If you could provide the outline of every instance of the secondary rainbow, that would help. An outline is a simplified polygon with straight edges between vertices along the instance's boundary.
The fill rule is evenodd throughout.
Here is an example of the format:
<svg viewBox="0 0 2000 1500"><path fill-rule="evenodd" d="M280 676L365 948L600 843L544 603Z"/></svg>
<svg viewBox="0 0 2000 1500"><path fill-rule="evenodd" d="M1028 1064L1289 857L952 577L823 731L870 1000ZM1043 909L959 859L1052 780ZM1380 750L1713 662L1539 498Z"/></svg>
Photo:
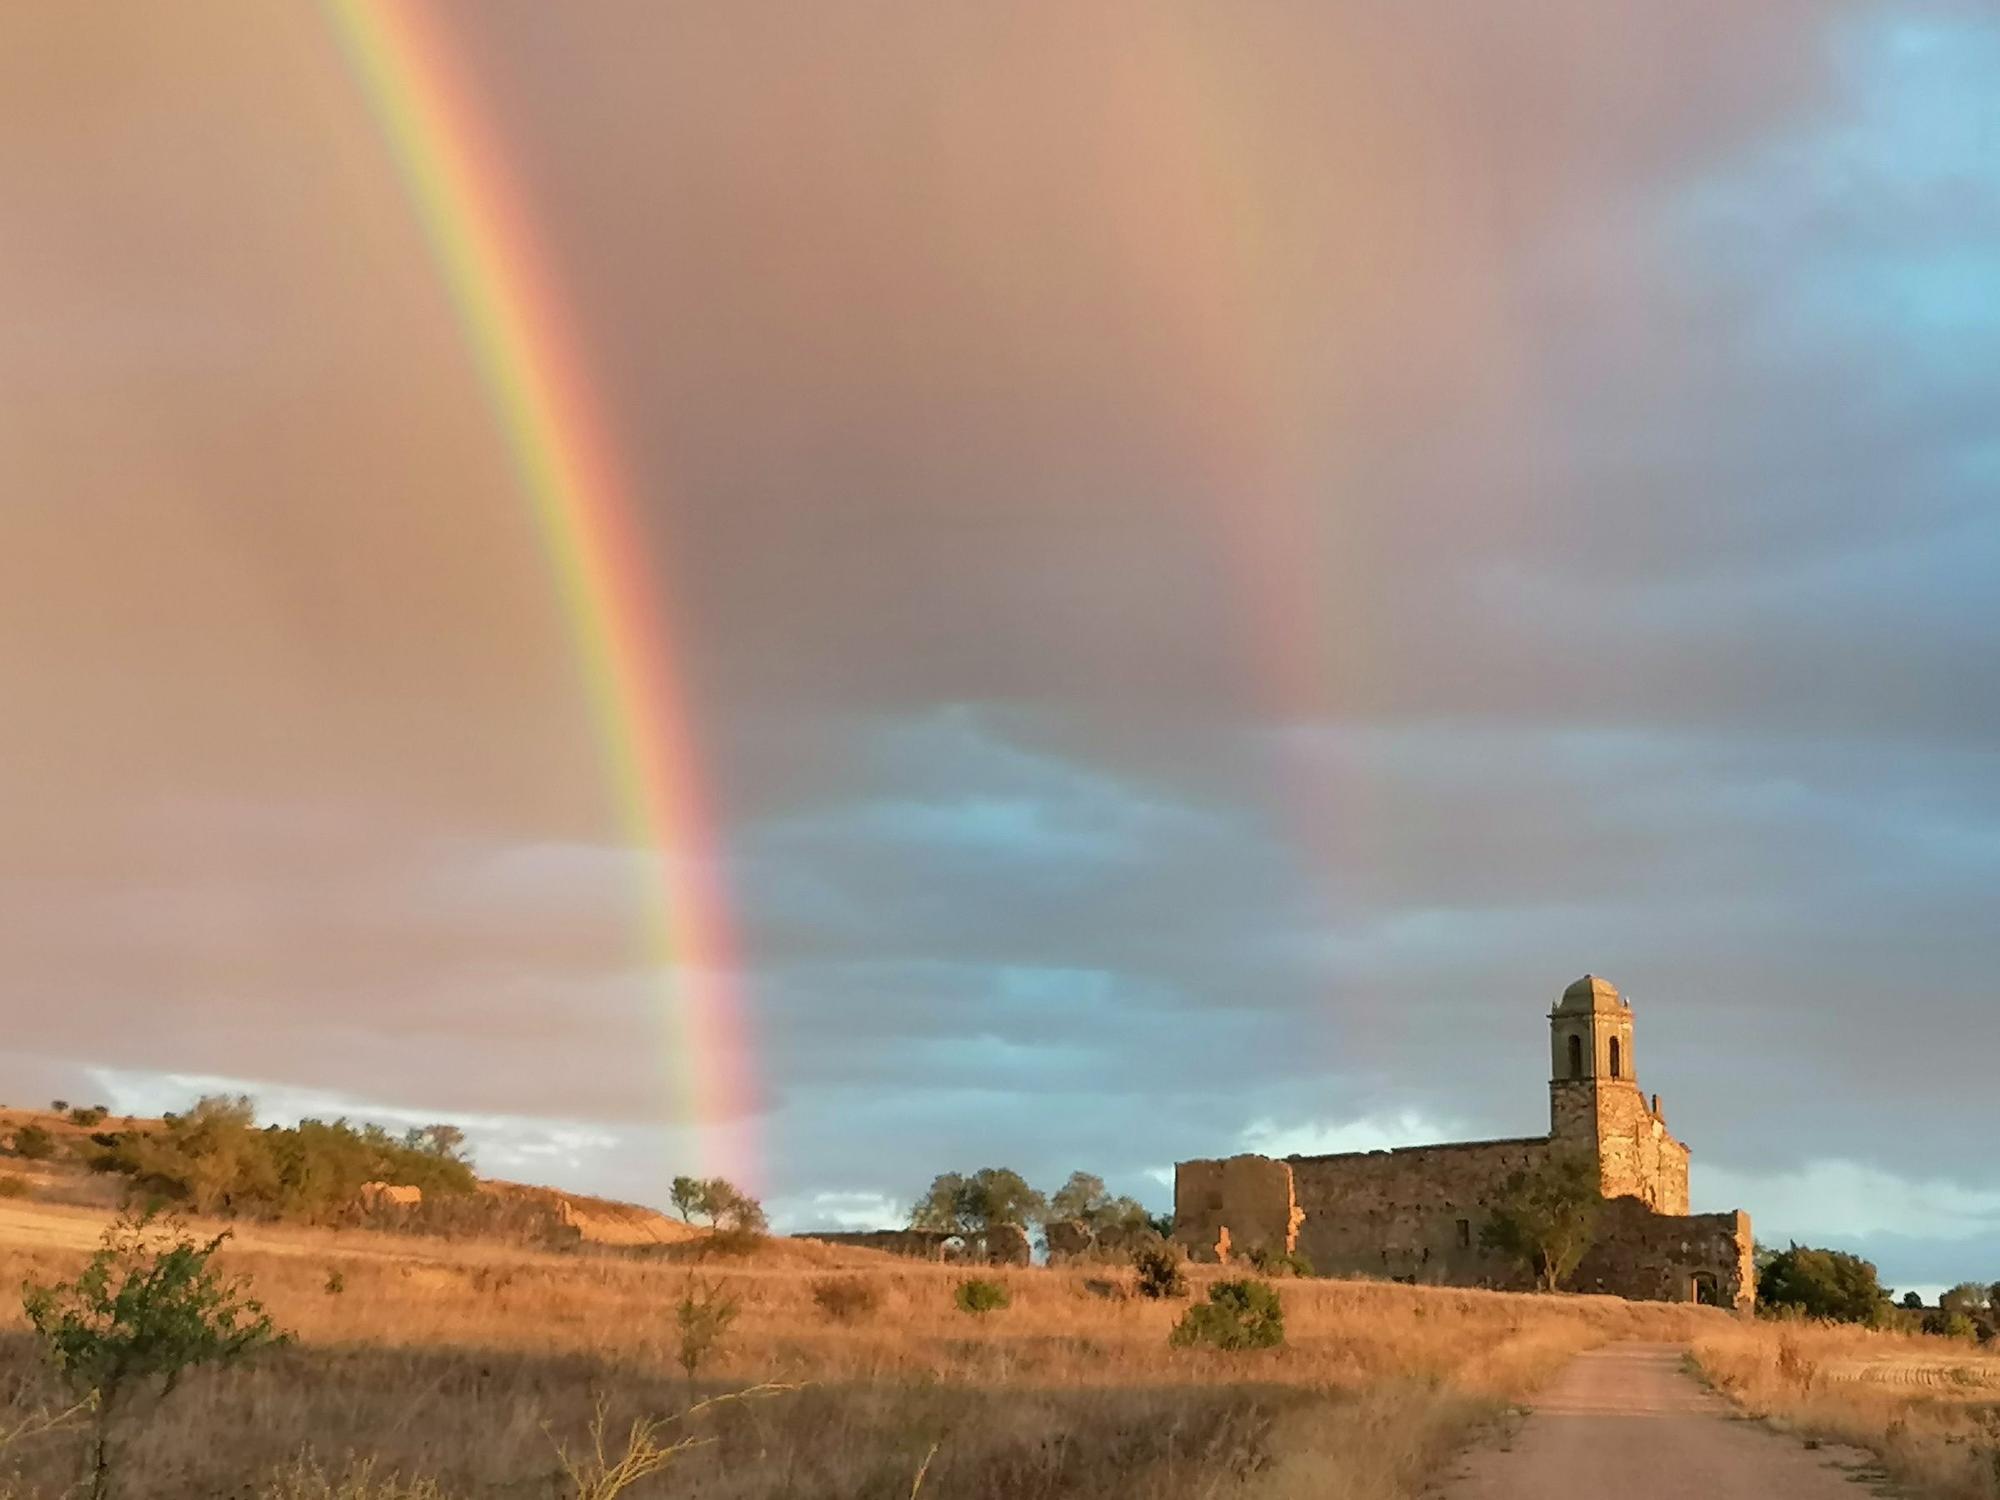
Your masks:
<svg viewBox="0 0 2000 1500"><path fill-rule="evenodd" d="M757 1163L749 1124L755 1105L735 941L667 610L648 565L648 542L563 303L522 200L447 34L420 4L397 0L322 0L326 13L378 121L441 274L536 521L573 635L600 739L629 834L646 852L641 894L646 962L661 986L670 1084L682 1120L699 1128L704 1169L755 1179Z"/></svg>

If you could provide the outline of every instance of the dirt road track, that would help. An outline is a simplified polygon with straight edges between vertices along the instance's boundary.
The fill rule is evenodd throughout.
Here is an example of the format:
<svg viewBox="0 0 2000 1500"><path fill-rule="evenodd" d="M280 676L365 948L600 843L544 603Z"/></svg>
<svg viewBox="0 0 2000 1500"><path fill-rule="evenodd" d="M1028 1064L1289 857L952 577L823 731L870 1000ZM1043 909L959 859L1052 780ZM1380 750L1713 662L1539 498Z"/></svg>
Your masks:
<svg viewBox="0 0 2000 1500"><path fill-rule="evenodd" d="M1615 1496L1619 1500L1853 1500L1868 1493L1854 1482L1868 1459L1852 1449L1807 1449L1801 1441L1732 1417L1729 1405L1703 1390L1683 1368L1684 1350L1671 1345L1615 1344L1578 1357L1543 1394L1509 1442L1474 1452L1442 1489L1446 1500L1542 1500L1556 1496Z"/></svg>

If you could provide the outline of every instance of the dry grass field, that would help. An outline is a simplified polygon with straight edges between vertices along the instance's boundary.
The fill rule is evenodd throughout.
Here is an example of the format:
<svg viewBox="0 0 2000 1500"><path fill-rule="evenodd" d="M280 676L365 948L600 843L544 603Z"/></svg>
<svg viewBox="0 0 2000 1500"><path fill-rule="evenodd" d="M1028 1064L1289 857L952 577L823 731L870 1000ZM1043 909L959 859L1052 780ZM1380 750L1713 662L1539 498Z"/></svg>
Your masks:
<svg viewBox="0 0 2000 1500"><path fill-rule="evenodd" d="M246 1227L224 1252L297 1341L240 1368L195 1372L155 1418L136 1427L123 1457L127 1494L152 1497L569 1496L588 1492L562 1473L556 1446L578 1452L600 1403L616 1450L634 1418L681 1413L693 1400L763 1384L788 1388L717 1406L667 1431L710 1440L627 1493L697 1497L965 1496L1380 1497L1412 1495L1473 1429L1534 1388L1574 1352L1612 1338L1720 1339L1730 1320L1709 1310L1321 1281L1285 1281L1286 1346L1239 1355L1169 1348L1167 1332L1183 1306L1128 1297L1129 1273L1115 1268L994 1272L1013 1295L1007 1309L975 1317L953 1305L960 1270L781 1240L748 1257L693 1262L671 1251L546 1253L361 1232ZM24 1278L71 1274L81 1263L101 1217L78 1209L0 1204L0 1428L55 1401L11 1291ZM712 1360L691 1383L679 1365L675 1307L691 1288L711 1288L741 1308ZM76 1441L63 1434L17 1442L0 1459L13 1496L58 1497L75 1474ZM368 1461L372 1479L343 1489L300 1478L316 1469L337 1477ZM874 1304L838 1318L821 1304L846 1298Z"/></svg>
<svg viewBox="0 0 2000 1500"><path fill-rule="evenodd" d="M1702 1328L1693 1346L1696 1364L1712 1384L1752 1414L1811 1439L1849 1443L1875 1452L1892 1478L1913 1493L1952 1500L2000 1500L2000 1355L1963 1343L1849 1327L1761 1321L1718 1324Z"/></svg>

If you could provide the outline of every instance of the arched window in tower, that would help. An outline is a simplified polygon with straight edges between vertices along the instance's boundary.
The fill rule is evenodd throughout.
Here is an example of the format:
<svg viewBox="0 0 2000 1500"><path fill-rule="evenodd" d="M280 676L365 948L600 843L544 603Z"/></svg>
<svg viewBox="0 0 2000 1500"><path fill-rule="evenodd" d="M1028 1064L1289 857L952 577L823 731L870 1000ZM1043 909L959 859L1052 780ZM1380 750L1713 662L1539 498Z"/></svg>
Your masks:
<svg viewBox="0 0 2000 1500"><path fill-rule="evenodd" d="M1584 1077L1584 1058L1582 1037L1573 1035L1568 1040L1569 1062L1569 1076L1573 1079L1580 1079Z"/></svg>
<svg viewBox="0 0 2000 1500"><path fill-rule="evenodd" d="M1610 1075L1613 1079L1622 1077L1621 1041L1617 1038L1611 1038L1610 1043Z"/></svg>

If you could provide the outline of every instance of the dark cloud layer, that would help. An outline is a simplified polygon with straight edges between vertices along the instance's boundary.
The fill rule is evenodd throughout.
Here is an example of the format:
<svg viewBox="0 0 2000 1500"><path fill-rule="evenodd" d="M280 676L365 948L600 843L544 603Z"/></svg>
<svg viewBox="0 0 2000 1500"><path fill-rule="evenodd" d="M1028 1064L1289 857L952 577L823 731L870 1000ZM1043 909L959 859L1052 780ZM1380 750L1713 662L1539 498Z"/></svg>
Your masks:
<svg viewBox="0 0 2000 1500"><path fill-rule="evenodd" d="M2000 862L1994 488L2000 480L2000 28L1972 6L1548 3L1454 13L1416 6L672 7L440 6L577 313L673 602L724 835L717 859L737 893L769 1099L767 1190L797 1222L883 1212L939 1168L1006 1159L1049 1179L1085 1164L1154 1199L1174 1157L1255 1143L1344 1145L1539 1126L1546 1003L1578 971L1608 972L1641 1006L1641 1068L1697 1151L1698 1196L1759 1211L1763 1230L1866 1244L1905 1282L2000 1274L2000 1183L1991 1159L1992 887ZM543 561L437 281L353 83L310 13L217 4L147 38L50 4L0 19L0 476L0 940L10 1037L3 1093L253 1084L276 1106L463 1114L495 1163L648 1197L693 1145L668 1114L650 978L634 968L632 875Z"/></svg>

